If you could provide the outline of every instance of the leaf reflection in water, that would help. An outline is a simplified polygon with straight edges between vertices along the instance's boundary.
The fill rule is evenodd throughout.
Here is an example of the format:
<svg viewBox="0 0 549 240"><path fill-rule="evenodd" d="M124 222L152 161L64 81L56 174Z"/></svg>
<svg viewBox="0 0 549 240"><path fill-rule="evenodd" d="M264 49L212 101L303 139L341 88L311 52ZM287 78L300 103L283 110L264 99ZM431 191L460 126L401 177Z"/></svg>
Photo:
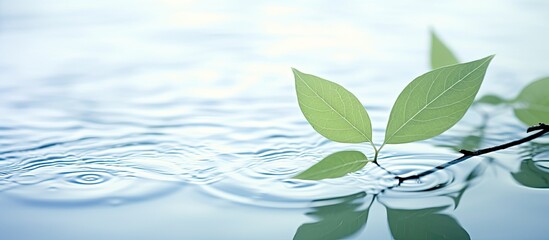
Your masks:
<svg viewBox="0 0 549 240"><path fill-rule="evenodd" d="M366 224L368 217L370 207L375 197L373 197L369 204L363 209L363 200L366 196L366 194L362 192L355 194L340 198L341 202L333 205L317 207L311 212L307 213L307 215L317 219L317 222L303 224L298 228L293 240L306 240L310 239L321 240L342 239L353 235L363 228Z"/></svg>
<svg viewBox="0 0 549 240"><path fill-rule="evenodd" d="M440 207L408 210L404 209L394 209L387 207L387 216L390 229L393 238L398 239L470 239L470 237L466 230L462 227L456 219L449 215L442 213L442 211L450 206Z"/></svg>
<svg viewBox="0 0 549 240"><path fill-rule="evenodd" d="M512 173L512 177L520 184L527 187L536 188L549 188L549 168L544 167L537 164L538 161L534 161L531 159L522 161L519 172Z"/></svg>
<svg viewBox="0 0 549 240"><path fill-rule="evenodd" d="M526 150L522 157L523 159L521 163L518 171L510 174L516 182L526 187L535 188L549 188L549 167L542 165L549 163L549 161L542 154L549 152L549 144L534 143L530 143L526 148Z"/></svg>

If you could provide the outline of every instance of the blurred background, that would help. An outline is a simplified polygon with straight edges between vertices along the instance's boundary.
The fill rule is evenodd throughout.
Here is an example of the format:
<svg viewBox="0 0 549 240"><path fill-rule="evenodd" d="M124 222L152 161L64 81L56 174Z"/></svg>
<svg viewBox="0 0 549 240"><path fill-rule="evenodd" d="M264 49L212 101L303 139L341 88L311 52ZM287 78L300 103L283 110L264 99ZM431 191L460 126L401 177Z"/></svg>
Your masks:
<svg viewBox="0 0 549 240"><path fill-rule="evenodd" d="M332 80L351 90L367 108L373 121L375 142L381 143L390 108L400 91L414 78L429 70L430 31L434 30L463 63L496 53L479 94L494 94L511 99L529 82L549 74L546 57L549 52L549 2L541 0L501 1L301 1L104 1L0 0L0 207L0 239L152 239L290 239L300 225L312 219L305 214L314 199L337 197L364 191L371 195L394 183L369 173L376 170L368 169L343 179L317 183L295 183L288 179L332 152L350 147L328 141L315 133L302 116L297 104L291 67ZM504 188L488 185L477 191L502 190L484 198L470 196L469 203L458 214L465 229L475 238L521 239L528 233L535 238L543 236L547 193L525 191L506 174L518 169L517 152L507 152L504 177L491 179L505 183ZM437 147L458 142L479 127L481 116L471 113L444 137L427 142L387 147L386 159L409 160L406 167L433 166L457 156L452 149ZM493 118L486 131L488 146L523 136L525 127L507 111ZM465 177L475 166L467 166L464 170L451 170L434 176L414 191L419 192L433 186L447 186L429 197L454 193L466 184ZM397 236L387 226L383 208L376 210L374 205L367 228L353 235L384 239ZM496 214L504 208L512 216L523 218L524 222L508 221ZM351 147L372 156L372 150L365 144ZM484 205L496 200L504 202L491 208ZM428 206L443 206L430 197ZM482 226L491 221L498 229ZM509 198L509 191L523 197ZM486 214L478 217L479 208Z"/></svg>

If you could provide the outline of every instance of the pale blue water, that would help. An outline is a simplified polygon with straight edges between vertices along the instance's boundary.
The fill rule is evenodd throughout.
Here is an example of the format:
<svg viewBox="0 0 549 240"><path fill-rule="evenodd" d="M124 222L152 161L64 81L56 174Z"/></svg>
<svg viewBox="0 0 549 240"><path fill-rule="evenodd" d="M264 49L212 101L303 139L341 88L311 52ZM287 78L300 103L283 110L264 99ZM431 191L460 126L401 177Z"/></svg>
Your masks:
<svg viewBox="0 0 549 240"><path fill-rule="evenodd" d="M374 156L367 144L352 145L333 143L323 138L310 127L298 109L290 66L336 81L354 92L367 108L374 124L374 140L381 143L389 110L400 90L415 77L428 70L429 29L433 27L463 62L496 53L479 94L494 93L511 99L528 82L549 74L547 69L549 5L546 1L407 1L398 3L357 1L345 3L321 1L292 2L214 1L27 1L1 0L0 13L0 239L294 239L441 239L547 239L549 152L547 136L527 144L463 162L420 179L394 187L398 181L373 165L344 178L317 182L297 182L289 178L333 152L350 149ZM480 107L472 109L459 124L439 137L427 141L385 147L380 161L386 169L404 174L416 173L460 156L455 150L466 139L483 148L526 136L525 128L506 107Z"/></svg>

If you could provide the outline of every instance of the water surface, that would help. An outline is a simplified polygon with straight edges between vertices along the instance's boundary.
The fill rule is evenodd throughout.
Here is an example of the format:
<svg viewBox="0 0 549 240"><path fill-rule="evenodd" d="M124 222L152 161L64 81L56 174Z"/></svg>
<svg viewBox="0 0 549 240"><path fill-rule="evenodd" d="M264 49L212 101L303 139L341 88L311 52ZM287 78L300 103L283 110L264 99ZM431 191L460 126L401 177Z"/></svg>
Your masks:
<svg viewBox="0 0 549 240"><path fill-rule="evenodd" d="M493 93L510 98L533 79L549 74L545 63L549 39L544 23L549 22L549 5L543 1L482 1L412 1L400 3L358 1L349 3L280 1L276 3L193 1L149 1L69 2L0 0L0 196L0 239L294 239L386 239L465 238L480 239L545 239L549 174L547 137L520 146L463 162L415 181L407 181L395 188L399 181L373 165L343 178L316 182L302 182L289 179L331 153L342 150L358 150L373 158L373 153L367 144L350 145L331 142L314 132L298 109L290 66L336 81L355 93L368 110L374 126L374 140L381 142L391 106L402 87L428 69L429 28L434 28L463 61L497 53L479 94ZM426 170L460 156L455 149L488 147L526 136L525 128L506 107L480 107L472 109L458 125L437 138L417 143L386 146L379 162L387 169L405 175Z"/></svg>

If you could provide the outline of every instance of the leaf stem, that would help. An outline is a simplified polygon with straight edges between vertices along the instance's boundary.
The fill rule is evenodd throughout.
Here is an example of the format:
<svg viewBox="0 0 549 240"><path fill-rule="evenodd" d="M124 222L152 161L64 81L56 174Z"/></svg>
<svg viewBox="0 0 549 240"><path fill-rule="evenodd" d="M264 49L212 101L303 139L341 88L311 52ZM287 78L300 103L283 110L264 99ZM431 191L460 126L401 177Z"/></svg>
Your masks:
<svg viewBox="0 0 549 240"><path fill-rule="evenodd" d="M379 151L373 143L373 142L370 141L370 143L373 148L375 152L374 161L378 160L377 159L377 156Z"/></svg>
<svg viewBox="0 0 549 240"><path fill-rule="evenodd" d="M433 168L417 174L405 177L396 176L395 178L399 180L399 184L406 180L415 179L429 175L439 170L444 169L448 167L456 164L475 156L478 156L496 151L501 150L521 144L535 139L544 135L549 132L549 125L542 123L538 125L527 128L527 133L535 131L539 131L529 136L513 141L503 144L496 146L478 150L477 151L461 150L459 151L464 155L451 161L440 165Z"/></svg>
<svg viewBox="0 0 549 240"><path fill-rule="evenodd" d="M374 158L373 162L377 164L377 160L379 151L375 149L374 148L375 152Z"/></svg>
<svg viewBox="0 0 549 240"><path fill-rule="evenodd" d="M380 169L384 170L385 172L394 176L396 177L394 178L398 178L398 175L388 170L379 164L379 162L377 161L379 153L383 147L384 145L384 144L378 149L376 149L374 145L374 149L375 151L374 160L372 162L377 165Z"/></svg>
<svg viewBox="0 0 549 240"><path fill-rule="evenodd" d="M374 163L378 164L377 163L377 161L379 153L384 146L385 144L384 142L380 147L379 149L376 149L374 145L375 154L374 159Z"/></svg>

